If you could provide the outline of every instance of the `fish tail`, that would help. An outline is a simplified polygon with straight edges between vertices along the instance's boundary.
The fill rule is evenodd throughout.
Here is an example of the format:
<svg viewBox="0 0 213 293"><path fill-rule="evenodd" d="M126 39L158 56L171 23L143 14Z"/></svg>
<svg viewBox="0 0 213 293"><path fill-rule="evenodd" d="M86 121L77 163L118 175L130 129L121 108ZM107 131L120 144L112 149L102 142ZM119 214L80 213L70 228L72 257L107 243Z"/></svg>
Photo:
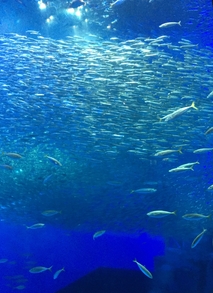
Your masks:
<svg viewBox="0 0 213 293"><path fill-rule="evenodd" d="M182 154L182 145L178 150L179 153Z"/></svg>
<svg viewBox="0 0 213 293"><path fill-rule="evenodd" d="M195 102L193 101L191 105L191 107L195 109L196 110L197 110L199 109L195 106Z"/></svg>
<svg viewBox="0 0 213 293"><path fill-rule="evenodd" d="M207 218L211 219L212 215L210 213L207 217Z"/></svg>
<svg viewBox="0 0 213 293"><path fill-rule="evenodd" d="M181 27L181 21L180 21L178 23Z"/></svg>
<svg viewBox="0 0 213 293"><path fill-rule="evenodd" d="M176 217L177 213L177 212L176 209L173 213Z"/></svg>
<svg viewBox="0 0 213 293"><path fill-rule="evenodd" d="M52 270L53 264L52 266L47 269L52 272Z"/></svg>
<svg viewBox="0 0 213 293"><path fill-rule="evenodd" d="M194 171L193 166L192 167L191 165L190 170Z"/></svg>

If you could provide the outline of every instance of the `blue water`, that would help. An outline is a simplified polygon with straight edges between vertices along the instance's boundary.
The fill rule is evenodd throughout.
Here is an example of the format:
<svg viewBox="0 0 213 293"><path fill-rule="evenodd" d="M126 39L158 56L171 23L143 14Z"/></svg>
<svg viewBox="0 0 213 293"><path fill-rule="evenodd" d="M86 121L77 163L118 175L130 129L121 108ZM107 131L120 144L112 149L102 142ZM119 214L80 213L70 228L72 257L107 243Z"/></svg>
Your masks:
<svg viewBox="0 0 213 293"><path fill-rule="evenodd" d="M150 270L154 270L154 257L157 255L164 255L164 240L159 236L152 237L145 233L138 235L129 235L122 233L118 235L114 233L108 233L99 239L93 240L90 233L81 233L63 229L56 228L49 225L46 229L41 231L35 230L28 231L26 227L22 227L12 224L1 223L1 236L2 242L0 255L5 258L9 258L7 262L1 264L2 275L0 288L2 292L12 292L18 286L23 284L27 287L24 290L28 292L54 292L94 270L100 267L135 269L135 265L132 261L136 257L141 258ZM51 272L46 272L38 274L31 274L28 270L37 265L44 265L49 267L53 265L52 271L54 272L64 267L66 270L59 275L58 279L54 280Z"/></svg>
<svg viewBox="0 0 213 293"><path fill-rule="evenodd" d="M53 293L96 269L102 267L139 270L133 259L144 265L153 275L150 293L173 292L211 293L213 289L211 278L213 272L212 255L212 217L197 221L185 221L182 216L189 213L212 215L212 193L208 188L213 184L212 149L201 154L193 153L196 149L213 147L213 134L204 135L212 125L212 97L206 98L213 90L212 74L213 64L213 9L211 1L203 1L125 0L111 6L113 2L92 0L70 14L66 11L70 3L66 1L42 1L48 6L43 10L39 9L39 1L3 0L0 9L0 99L0 153L0 181L1 185L0 202L0 266L1 272L0 291L5 293L20 291L34 293ZM159 121L165 116L183 107L190 106L194 101L198 110L191 109L176 119L166 122ZM149 218L146 213L154 210L164 210L178 213L161 219ZM169 170L190 162L198 162L192 170L170 174ZM32 275L29 270L37 266L52 267L52 272L47 271ZM191 248L192 242L204 229L208 230L195 248ZM181 20L181 24L165 29L158 28L163 23ZM170 149L176 152L159 158L155 153ZM45 217L42 212L55 209L56 215ZM53 274L62 268L66 269L54 281ZM26 228L41 222L45 226L38 229ZM153 192L143 193L136 190L152 188ZM93 240L95 233L104 230L104 234ZM7 153L21 154L22 158L15 158ZM181 146L183 154L177 152ZM142 272L140 278L147 278Z"/></svg>

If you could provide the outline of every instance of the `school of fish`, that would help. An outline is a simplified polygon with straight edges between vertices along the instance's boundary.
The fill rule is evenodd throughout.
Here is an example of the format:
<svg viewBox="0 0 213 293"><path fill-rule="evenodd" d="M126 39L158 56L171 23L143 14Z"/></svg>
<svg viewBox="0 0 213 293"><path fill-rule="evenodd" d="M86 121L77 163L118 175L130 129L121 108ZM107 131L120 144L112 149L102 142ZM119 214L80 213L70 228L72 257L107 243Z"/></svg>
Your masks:
<svg viewBox="0 0 213 293"><path fill-rule="evenodd" d="M28 211L35 220L17 217L17 221L31 229L43 228L54 219L71 229L80 223L101 232L93 237L101 235L105 230L119 230L118 222L122 222L124 231L136 232L142 225L147 230L173 236L181 239L186 236L189 242L202 231L203 226L197 226L181 218L187 214L202 214L202 221L212 213L213 202L211 192L213 181L211 174L212 164L212 97L213 85L211 72L213 67L212 57L213 53L211 47L201 48L186 38L171 40L169 35L160 35L154 38L139 37L131 40L124 40L114 37L107 41L100 37L89 34L84 37L75 36L62 40L54 40L43 37L36 31L28 31L25 36L14 34L1 35L0 40L3 50L0 68L2 74L0 91L2 102L0 114L2 139L1 143L2 153L1 160L2 216L6 218L12 217L10 211L15 211L18 216ZM162 212L177 213L176 217L161 219L165 224L159 228L155 225L152 218L147 220L147 213L161 210L161 214L149 214L153 217L164 217ZM109 218L103 218L106 205L114 204ZM206 221L207 234L211 234L210 221ZM8 196L12 187L14 196ZM108 184L108 182L119 182L119 184ZM51 199L54 195L54 205Z"/></svg>

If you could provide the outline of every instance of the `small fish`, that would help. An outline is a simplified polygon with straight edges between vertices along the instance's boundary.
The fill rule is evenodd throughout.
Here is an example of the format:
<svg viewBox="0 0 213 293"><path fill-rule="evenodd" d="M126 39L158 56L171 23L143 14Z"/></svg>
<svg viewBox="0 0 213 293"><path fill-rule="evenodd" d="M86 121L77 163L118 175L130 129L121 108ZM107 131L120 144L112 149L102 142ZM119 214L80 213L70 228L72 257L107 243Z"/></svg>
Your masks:
<svg viewBox="0 0 213 293"><path fill-rule="evenodd" d="M10 170L14 169L13 168L13 167L9 165L3 164L4 165L0 165L0 168Z"/></svg>
<svg viewBox="0 0 213 293"><path fill-rule="evenodd" d="M169 215L176 215L176 211L171 212L162 210L155 210L157 211L152 211L146 214L150 217L157 218L161 218L165 217Z"/></svg>
<svg viewBox="0 0 213 293"><path fill-rule="evenodd" d="M4 153L3 151L3 155L5 156L9 156L8 157L16 159L21 158L23 157L19 154L17 153Z"/></svg>
<svg viewBox="0 0 213 293"><path fill-rule="evenodd" d="M61 211L53 210L46 210L42 212L42 216L43 215L47 217L49 217L55 215L59 213L61 213Z"/></svg>
<svg viewBox="0 0 213 293"><path fill-rule="evenodd" d="M103 235L106 231L107 230L99 230L101 231L97 231L95 234L94 232L93 239L94 240L99 237Z"/></svg>
<svg viewBox="0 0 213 293"><path fill-rule="evenodd" d="M8 260L9 259L0 259L0 263L6 263Z"/></svg>
<svg viewBox="0 0 213 293"><path fill-rule="evenodd" d="M211 185L206 189L209 191L213 191L213 184Z"/></svg>
<svg viewBox="0 0 213 293"><path fill-rule="evenodd" d="M188 220L201 220L205 218L209 218L212 216L210 215L206 216L202 214L192 213L190 214L186 214L182 216L183 219Z"/></svg>
<svg viewBox="0 0 213 293"><path fill-rule="evenodd" d="M167 171L171 173L176 172L180 172L190 170L194 171L193 168L193 166L189 166L191 167L179 167L168 170L170 171Z"/></svg>
<svg viewBox="0 0 213 293"><path fill-rule="evenodd" d="M158 190L154 188L139 188L141 189L133 190L130 192L133 193L146 194L153 193L154 193Z"/></svg>
<svg viewBox="0 0 213 293"><path fill-rule="evenodd" d="M213 132L213 127L210 127L205 133L205 135L209 134Z"/></svg>
<svg viewBox="0 0 213 293"><path fill-rule="evenodd" d="M213 91L211 92L210 93L207 97L207 99L213 97Z"/></svg>
<svg viewBox="0 0 213 293"><path fill-rule="evenodd" d="M56 159L52 157L46 155L45 157L47 158L56 165L61 166L63 165Z"/></svg>
<svg viewBox="0 0 213 293"><path fill-rule="evenodd" d="M29 229L37 229L41 228L45 226L46 225L42 223L38 223L36 224L35 224L31 226L26 226L28 230Z"/></svg>
<svg viewBox="0 0 213 293"><path fill-rule="evenodd" d="M147 268L146 270L146 267L141 264L140 264L136 259L132 261L135 262L141 271L142 272L149 278L152 279L153 277L151 273Z"/></svg>
<svg viewBox="0 0 213 293"><path fill-rule="evenodd" d="M52 174L48 175L48 176L44 178L43 183L45 185L53 175L54 174Z"/></svg>
<svg viewBox="0 0 213 293"><path fill-rule="evenodd" d="M204 234L207 230L208 229L203 229L203 230L193 241L191 245L191 248L193 248L197 246L197 245L201 240Z"/></svg>
<svg viewBox="0 0 213 293"><path fill-rule="evenodd" d="M186 45L181 45L180 48L191 48L198 47L198 44L190 44Z"/></svg>
<svg viewBox="0 0 213 293"><path fill-rule="evenodd" d="M26 288L26 286L24 285L17 285L19 286L13 287L13 289L22 290Z"/></svg>
<svg viewBox="0 0 213 293"><path fill-rule="evenodd" d="M35 267L29 270L30 273L40 273L48 270L51 271L53 266L49 267L50 268L39 266L37 267Z"/></svg>
<svg viewBox="0 0 213 293"><path fill-rule="evenodd" d="M121 186L122 184L122 182L118 181L107 181L107 184L113 186Z"/></svg>
<svg viewBox="0 0 213 293"><path fill-rule="evenodd" d="M177 167L180 168L190 168L197 164L201 164L197 161L195 162L194 162L183 164Z"/></svg>
<svg viewBox="0 0 213 293"><path fill-rule="evenodd" d="M195 103L193 101L191 105L186 107L180 108L169 114L161 118L160 117L160 121L164 120L166 122L175 118L181 115L187 111L191 108L198 110L198 109L199 108L195 107Z"/></svg>
<svg viewBox="0 0 213 293"><path fill-rule="evenodd" d="M64 266L63 268L59 270L54 273L53 279L57 279L59 275L62 271L65 271Z"/></svg>
<svg viewBox="0 0 213 293"><path fill-rule="evenodd" d="M16 0L16 1L25 7L27 7L25 3L22 3L24 2L20 0Z"/></svg>
<svg viewBox="0 0 213 293"><path fill-rule="evenodd" d="M166 158L168 157L164 158L163 157L162 161L169 162L175 162L178 160L175 158Z"/></svg>
<svg viewBox="0 0 213 293"><path fill-rule="evenodd" d="M114 7L118 6L124 3L126 0L117 0L112 3L110 5L111 8Z"/></svg>
<svg viewBox="0 0 213 293"><path fill-rule="evenodd" d="M75 9L81 6L86 5L86 3L82 0L74 0L69 4L69 8L71 8Z"/></svg>
<svg viewBox="0 0 213 293"><path fill-rule="evenodd" d="M160 25L159 24L159 28L165 28L174 26L178 25L181 26L181 21L177 22L170 22L164 23Z"/></svg>
<svg viewBox="0 0 213 293"><path fill-rule="evenodd" d="M205 153L213 151L213 148L203 148L195 150L194 149L193 153L202 154L200 153Z"/></svg>
<svg viewBox="0 0 213 293"><path fill-rule="evenodd" d="M181 147L177 150L166 150L157 152L154 156L162 156L177 152L181 154L182 154L182 150L181 152L182 147Z"/></svg>

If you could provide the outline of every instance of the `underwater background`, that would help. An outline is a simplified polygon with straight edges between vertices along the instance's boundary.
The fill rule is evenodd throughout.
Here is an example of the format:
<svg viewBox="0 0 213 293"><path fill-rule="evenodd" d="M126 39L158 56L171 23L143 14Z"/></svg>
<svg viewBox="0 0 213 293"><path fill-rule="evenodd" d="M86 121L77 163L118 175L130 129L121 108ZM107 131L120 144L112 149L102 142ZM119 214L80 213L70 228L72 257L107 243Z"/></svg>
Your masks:
<svg viewBox="0 0 213 293"><path fill-rule="evenodd" d="M0 7L0 170L0 272L0 291L4 293L20 291L32 293L54 293L100 268L127 270L140 274L143 286L140 292L149 293L213 293L213 285L213 167L213 9L211 1L119 0L115 1L79 0L70 1L0 0ZM94 290L78 289L78 293L96 292L97 280L93 280ZM136 282L130 282L126 292L136 292ZM99 288L99 293L117 293L116 288L105 291Z"/></svg>

